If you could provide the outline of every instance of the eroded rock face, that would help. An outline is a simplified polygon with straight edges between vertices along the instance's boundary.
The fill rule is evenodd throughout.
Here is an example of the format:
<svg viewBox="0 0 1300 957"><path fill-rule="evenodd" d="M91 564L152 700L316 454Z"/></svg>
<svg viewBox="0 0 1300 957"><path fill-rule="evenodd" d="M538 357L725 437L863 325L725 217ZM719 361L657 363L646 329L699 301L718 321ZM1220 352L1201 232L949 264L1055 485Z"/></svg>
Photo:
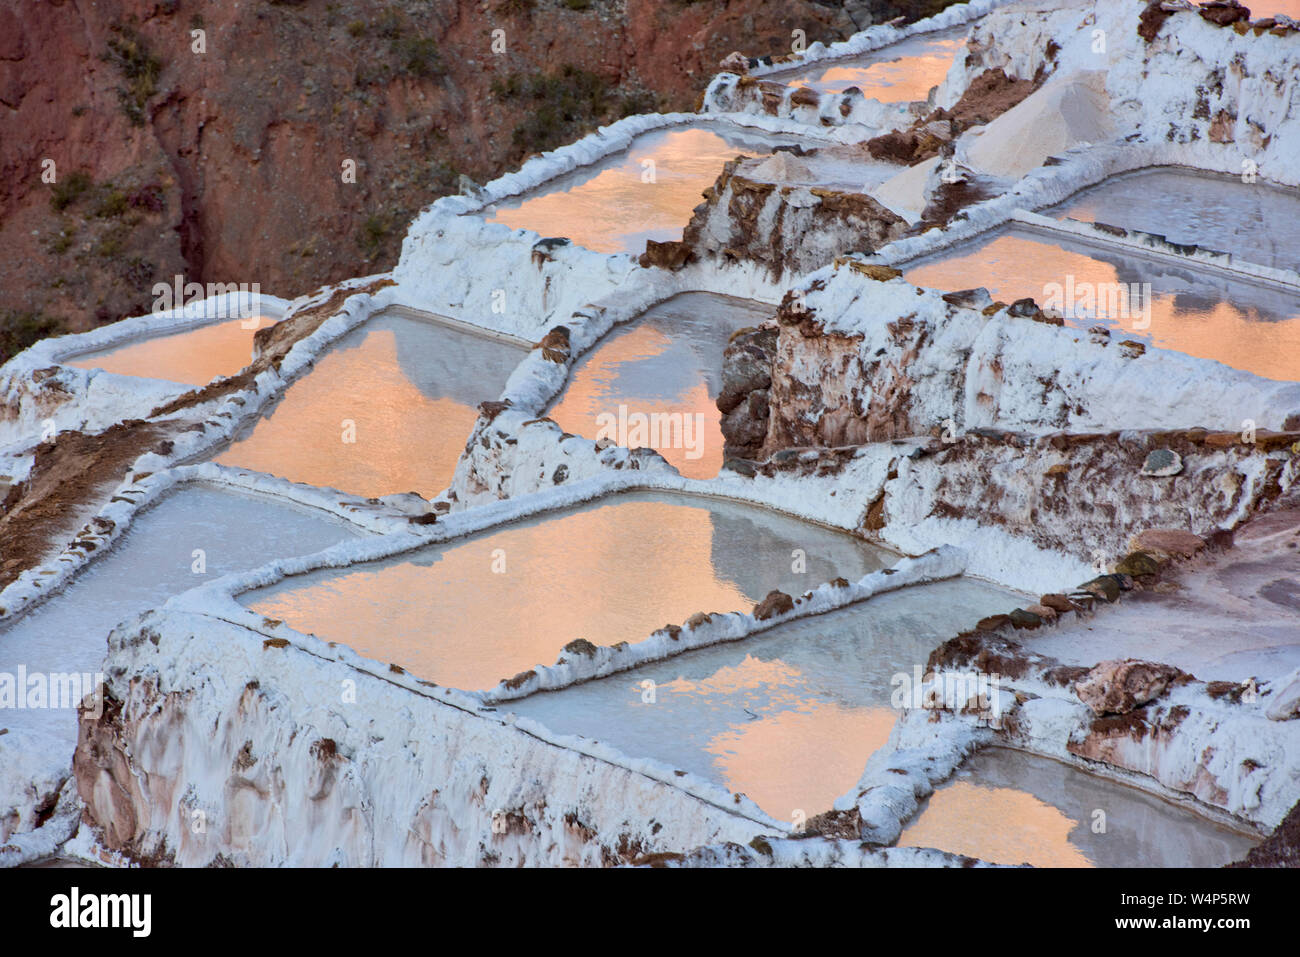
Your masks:
<svg viewBox="0 0 1300 957"><path fill-rule="evenodd" d="M1162 696L1175 680L1184 675L1180 670L1169 665L1131 659L1104 661L1092 669L1086 676L1075 683L1075 693L1096 715L1125 714Z"/></svg>
<svg viewBox="0 0 1300 957"><path fill-rule="evenodd" d="M722 389L716 401L717 408L724 414L721 425L727 455L754 459L761 454L768 427L769 410L768 391L771 384L771 369L779 333L776 325L765 325L754 329L742 330L735 334L723 354Z"/></svg>
<svg viewBox="0 0 1300 957"><path fill-rule="evenodd" d="M645 855L681 853L700 845L728 841L746 843L766 830L763 824L691 797L685 790L521 732L491 716L438 701L430 685L393 671L377 676L215 620L152 611L146 618L117 630L109 637L107 705L99 719L83 714L74 767L87 824L107 847L143 864L267 866L605 866L629 863ZM356 704L343 702L338 690L345 679L356 687ZM224 650L219 667L208 657L212 641Z"/></svg>
<svg viewBox="0 0 1300 957"><path fill-rule="evenodd" d="M908 224L900 217L867 195L806 185L766 182L746 176L749 167L760 165L751 159L728 162L716 183L705 192L705 202L696 208L682 238L697 259L727 262L743 261L763 264L774 281L790 274L808 273L833 261L835 257L849 251L872 251L902 236Z"/></svg>

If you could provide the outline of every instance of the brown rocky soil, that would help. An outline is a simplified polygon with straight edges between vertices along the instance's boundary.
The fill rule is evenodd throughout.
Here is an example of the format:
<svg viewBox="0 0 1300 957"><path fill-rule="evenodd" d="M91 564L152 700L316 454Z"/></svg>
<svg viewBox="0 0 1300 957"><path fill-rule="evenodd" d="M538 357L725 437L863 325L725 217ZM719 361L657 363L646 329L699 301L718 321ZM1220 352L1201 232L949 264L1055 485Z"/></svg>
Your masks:
<svg viewBox="0 0 1300 957"><path fill-rule="evenodd" d="M55 330L77 331L150 309L153 284L183 273L187 281L259 283L263 291L289 297L323 284L392 267L408 221L433 198L457 189L461 173L481 182L512 168L527 154L557 146L628 112L691 109L719 60L735 49L756 56L789 53L792 29L804 29L808 42L840 40L858 28L856 20L929 14L947 2L853 2L853 18L840 2L738 0L253 0L240 4L207 4L192 0L13 0L0 9L0 338L0 360ZM492 51L493 29L504 31L505 52ZM355 183L344 182L343 163L355 160ZM194 31L202 29L205 51L196 53ZM42 180L52 160L55 182Z"/></svg>
<svg viewBox="0 0 1300 957"><path fill-rule="evenodd" d="M1270 836L1249 852L1243 860L1229 865L1233 868L1256 867L1282 867L1295 868L1300 867L1300 803L1297 803Z"/></svg>

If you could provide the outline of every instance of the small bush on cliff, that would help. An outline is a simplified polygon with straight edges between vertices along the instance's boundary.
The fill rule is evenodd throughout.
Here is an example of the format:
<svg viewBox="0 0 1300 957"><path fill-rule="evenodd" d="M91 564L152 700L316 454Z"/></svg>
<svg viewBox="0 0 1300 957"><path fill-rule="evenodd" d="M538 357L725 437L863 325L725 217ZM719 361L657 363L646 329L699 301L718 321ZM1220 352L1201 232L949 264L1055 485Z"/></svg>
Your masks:
<svg viewBox="0 0 1300 957"><path fill-rule="evenodd" d="M92 181L89 175L81 171L74 171L53 185L51 193L51 207L56 211L62 211L72 204L91 187Z"/></svg>
<svg viewBox="0 0 1300 957"><path fill-rule="evenodd" d="M0 363L4 362L40 339L56 334L61 331L56 319L34 312L21 312L13 310L4 310L0 315Z"/></svg>
<svg viewBox="0 0 1300 957"><path fill-rule="evenodd" d="M134 125L144 125L144 108L147 102L157 91L157 81L162 69L162 62L150 52L143 38L131 28L119 24L112 27L114 34L108 41L108 52L101 56L101 60L116 66L127 80L127 86L118 88L117 92L123 111Z"/></svg>
<svg viewBox="0 0 1300 957"><path fill-rule="evenodd" d="M379 214L373 214L364 221L358 235L358 245L362 250L367 261L374 259L382 249L385 240L391 230L390 220L386 216Z"/></svg>
<svg viewBox="0 0 1300 957"><path fill-rule="evenodd" d="M515 74L493 82L492 92L503 99L526 101L528 116L513 132L512 140L519 153L542 152L570 142L596 122L613 115L626 116L638 111L654 101L648 94L612 92L600 76L572 65L565 65L555 73Z"/></svg>

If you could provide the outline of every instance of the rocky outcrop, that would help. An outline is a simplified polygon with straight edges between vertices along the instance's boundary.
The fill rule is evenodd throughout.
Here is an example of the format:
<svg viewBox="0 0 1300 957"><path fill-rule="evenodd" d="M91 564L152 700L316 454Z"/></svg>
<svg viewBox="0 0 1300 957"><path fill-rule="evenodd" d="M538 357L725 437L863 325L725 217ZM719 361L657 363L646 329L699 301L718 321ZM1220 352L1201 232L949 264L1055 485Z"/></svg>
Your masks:
<svg viewBox="0 0 1300 957"><path fill-rule="evenodd" d="M806 273L832 262L837 256L850 251L871 252L904 234L907 222L867 195L807 185L763 181L747 175L762 161L740 159L727 164L716 183L705 192L705 202L696 208L682 238L697 259L721 263L750 262L763 266L773 281L789 275Z"/></svg>
<svg viewBox="0 0 1300 957"><path fill-rule="evenodd" d="M734 335L724 351L722 379L722 389L715 404L723 415L721 426L727 455L749 459L760 458L767 433L769 413L768 397L776 345L779 333L775 324L766 324L755 329L741 330Z"/></svg>
<svg viewBox="0 0 1300 957"><path fill-rule="evenodd" d="M1162 696L1174 681L1185 676L1178 669L1168 665L1131 659L1102 661L1073 685L1080 700L1098 715L1127 713Z"/></svg>

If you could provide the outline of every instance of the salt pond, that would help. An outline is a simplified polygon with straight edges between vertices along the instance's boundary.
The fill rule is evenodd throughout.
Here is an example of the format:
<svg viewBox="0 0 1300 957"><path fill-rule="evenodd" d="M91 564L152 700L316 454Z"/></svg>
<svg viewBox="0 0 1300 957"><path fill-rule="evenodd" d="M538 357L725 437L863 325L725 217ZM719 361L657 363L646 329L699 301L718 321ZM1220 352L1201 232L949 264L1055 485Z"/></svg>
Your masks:
<svg viewBox="0 0 1300 957"><path fill-rule="evenodd" d="M731 334L741 328L755 325L775 314L775 306L703 293L687 293L657 305L632 322L615 328L572 368L568 386L548 413L564 430L593 438L612 423L624 423L623 433L611 436L618 444L655 447L681 474L698 479L716 476L723 462L723 439L720 427L721 416L714 403L720 391L722 355ZM655 441L649 425L660 422Z"/></svg>
<svg viewBox="0 0 1300 957"><path fill-rule="evenodd" d="M696 612L746 611L773 588L798 594L837 576L854 579L893 561L893 557L844 534L750 506L718 500L634 492L385 561L292 577L273 587L246 593L240 600L257 612L324 639L345 643L367 657L398 664L419 677L465 689L487 688L537 664L553 664L564 645L580 637L601 645L642 639L666 623L680 623Z"/></svg>
<svg viewBox="0 0 1300 957"><path fill-rule="evenodd" d="M1300 299L1294 293L1181 263L1102 248L1091 243L1057 240L1013 226L904 266L904 277L917 285L951 291L984 286L996 300L1010 302L1028 296L1043 304L1049 297L1049 285L1081 291L1087 283L1095 290L1150 283L1150 317L1138 310L1136 298L1119 301L1129 308L1093 319L1066 315L1067 323L1087 327L1098 321L1123 333L1155 344L1274 379L1300 380Z"/></svg>
<svg viewBox="0 0 1300 957"><path fill-rule="evenodd" d="M1238 177L1219 176L1159 167L1115 177L1077 195L1045 213L1160 234L1176 244L1196 244L1212 250L1232 253L1234 258L1261 265L1294 270L1300 267L1300 199L1294 192L1266 184L1262 179L1246 184Z"/></svg>
<svg viewBox="0 0 1300 957"><path fill-rule="evenodd" d="M194 386L204 386L217 377L234 375L252 362L254 335L258 329L274 324L274 319L254 316L227 320L176 333L128 343L64 360L66 365L84 369L97 369L111 373L164 380Z"/></svg>
<svg viewBox="0 0 1300 957"><path fill-rule="evenodd" d="M228 573L254 568L273 558L317 552L356 534L353 528L325 513L266 498L194 483L171 492L161 502L136 518L110 553L94 561L66 588L0 631L0 674L15 675L21 667L31 674L98 673L106 651L106 637L115 625L148 609L158 607L171 596ZM73 709L0 709L0 726L10 730L0 741L4 746L48 754L51 761L66 764L76 740L76 717Z"/></svg>
<svg viewBox="0 0 1300 957"><path fill-rule="evenodd" d="M520 348L434 322L388 314L377 315L334 345L307 374L293 383L277 403L215 458L221 464L247 468L314 485L331 487L367 497L414 491L431 498L446 487L478 415L477 403L498 397L509 375L525 354Z"/></svg>
<svg viewBox="0 0 1300 957"><path fill-rule="evenodd" d="M716 181L725 163L739 156L769 155L775 146L798 144L798 138L770 134L724 122L669 127L637 135L628 149L546 183L538 189L501 202L488 210L488 221L538 232L544 237L566 237L586 248L605 253L642 253L647 240L679 240L694 208L702 202L702 191Z"/></svg>
<svg viewBox="0 0 1300 957"><path fill-rule="evenodd" d="M937 789L903 833L898 845L936 848L1003 864L1027 863L1041 867L1218 867L1242 857L1258 841L1252 836L1224 828L1198 814L1135 789L1094 776L1053 760L993 747L975 754L948 782Z"/></svg>
<svg viewBox="0 0 1300 957"><path fill-rule="evenodd" d="M826 810L858 781L871 754L885 743L899 713L891 704L895 675L911 677L938 643L1017 602L1013 593L970 580L957 579L890 592L836 612L788 623L740 641L701 649L617 675L509 703L501 707L535 719L558 733L578 734L613 745L632 758L653 758L746 794L774 817L791 821L799 811L808 817Z"/></svg>
<svg viewBox="0 0 1300 957"><path fill-rule="evenodd" d="M840 93L855 86L864 97L886 103L912 102L926 99L931 88L942 83L958 52L964 48L966 29L962 28L916 35L869 54L824 62L799 72L771 74L768 78L795 87L806 87L821 93Z"/></svg>

